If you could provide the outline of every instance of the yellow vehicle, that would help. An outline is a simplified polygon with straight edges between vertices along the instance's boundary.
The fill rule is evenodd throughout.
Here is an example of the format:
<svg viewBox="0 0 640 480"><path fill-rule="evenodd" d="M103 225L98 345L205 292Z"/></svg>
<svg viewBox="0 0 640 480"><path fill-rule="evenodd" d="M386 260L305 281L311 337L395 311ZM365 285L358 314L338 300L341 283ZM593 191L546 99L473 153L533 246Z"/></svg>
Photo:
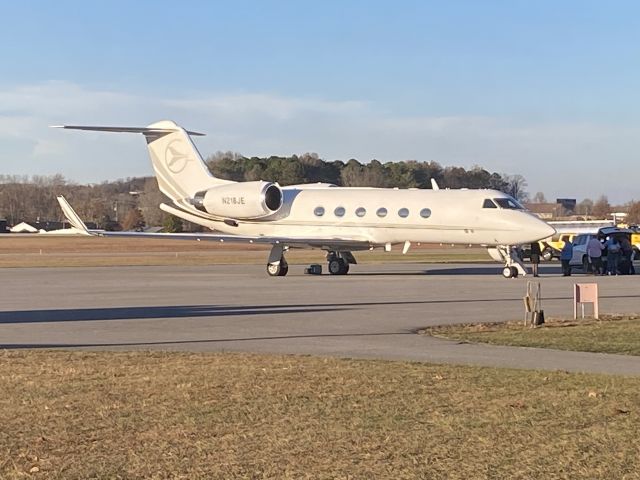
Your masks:
<svg viewBox="0 0 640 480"><path fill-rule="evenodd" d="M572 242L577 233L560 233L562 234L557 234L547 239L539 241L542 259L549 262L555 258L559 258L561 250L563 247L566 240Z"/></svg>
<svg viewBox="0 0 640 480"><path fill-rule="evenodd" d="M556 229L556 233L551 237L544 239L539 242L541 252L541 256L544 261L550 261L554 259L559 259L561 250L565 240L573 241L574 237L580 234L596 234L600 228L614 226L613 221L599 220L595 221L550 221L549 224Z"/></svg>

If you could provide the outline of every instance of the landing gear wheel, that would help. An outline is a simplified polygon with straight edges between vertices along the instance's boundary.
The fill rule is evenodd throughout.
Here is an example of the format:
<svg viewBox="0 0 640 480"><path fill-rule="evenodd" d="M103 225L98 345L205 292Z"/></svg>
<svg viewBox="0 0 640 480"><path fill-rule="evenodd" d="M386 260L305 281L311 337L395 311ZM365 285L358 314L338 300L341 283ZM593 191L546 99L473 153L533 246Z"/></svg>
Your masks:
<svg viewBox="0 0 640 480"><path fill-rule="evenodd" d="M518 271L516 267L513 267L505 266L502 271L503 276L506 278L516 278L518 275Z"/></svg>
<svg viewBox="0 0 640 480"><path fill-rule="evenodd" d="M288 272L288 265L283 257L278 264L273 264L271 263L267 264L267 273L271 276L286 276Z"/></svg>
<svg viewBox="0 0 640 480"><path fill-rule="evenodd" d="M328 269L330 274L335 275L343 275L347 273L349 269L348 265L343 259L339 258L331 258L328 263Z"/></svg>

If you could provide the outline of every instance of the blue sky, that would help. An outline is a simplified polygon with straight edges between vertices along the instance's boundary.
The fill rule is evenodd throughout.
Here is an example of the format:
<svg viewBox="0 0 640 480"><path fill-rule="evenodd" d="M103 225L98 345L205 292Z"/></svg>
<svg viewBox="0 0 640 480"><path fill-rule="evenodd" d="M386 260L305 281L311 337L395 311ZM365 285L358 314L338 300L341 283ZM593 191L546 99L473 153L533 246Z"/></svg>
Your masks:
<svg viewBox="0 0 640 480"><path fill-rule="evenodd" d="M0 40L0 174L61 174L83 183L152 173L142 140L134 136L52 131L46 125L64 123L144 125L166 117L209 135L197 142L203 155L219 150L235 150L247 155L291 154L312 151L327 159L434 160L444 165L482 166L492 171L522 174L527 178L530 192L542 191L549 197L596 197L604 193L617 202L640 198L636 173L640 161L640 4L636 2L454 1L446 2L268 2L64 2L4 2Z"/></svg>

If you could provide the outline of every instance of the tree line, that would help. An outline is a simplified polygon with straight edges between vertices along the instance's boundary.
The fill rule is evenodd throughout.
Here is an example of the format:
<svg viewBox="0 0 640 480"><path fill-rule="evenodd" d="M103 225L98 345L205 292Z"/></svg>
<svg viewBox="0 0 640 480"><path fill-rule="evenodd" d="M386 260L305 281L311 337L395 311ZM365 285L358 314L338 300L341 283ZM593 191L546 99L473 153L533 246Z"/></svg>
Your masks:
<svg viewBox="0 0 640 480"><path fill-rule="evenodd" d="M236 181L263 180L277 182L283 186L319 182L349 187L372 187L431 188L431 178L443 188L489 188L505 192L522 201L528 201L527 181L520 175L510 175L490 172L478 165L470 169L454 166L443 167L435 161L421 162L412 160L382 163L376 160L364 164L354 159L327 161L312 153L282 157L246 157L233 152L217 152L206 159L207 166L214 176ZM44 176L18 176L0 175L0 218L6 219L11 226L24 221L29 223L64 220L55 197L63 194L83 219L99 228L112 229L164 225L173 230L180 229L182 224L159 209L159 204L166 200L159 190L154 177L130 178L96 184L82 185L67 180L62 175Z"/></svg>

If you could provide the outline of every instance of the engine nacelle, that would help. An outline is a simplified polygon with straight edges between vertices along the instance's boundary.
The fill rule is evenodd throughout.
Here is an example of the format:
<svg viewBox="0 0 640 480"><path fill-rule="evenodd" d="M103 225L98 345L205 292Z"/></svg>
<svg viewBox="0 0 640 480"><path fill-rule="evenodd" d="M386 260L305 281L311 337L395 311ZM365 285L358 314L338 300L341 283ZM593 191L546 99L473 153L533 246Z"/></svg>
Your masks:
<svg viewBox="0 0 640 480"><path fill-rule="evenodd" d="M192 201L193 205L198 209L204 212L221 217L236 219L250 219L263 217L275 213L281 208L283 201L283 195L279 185L270 182L260 181L232 183L210 188L210 189L196 193Z"/></svg>

